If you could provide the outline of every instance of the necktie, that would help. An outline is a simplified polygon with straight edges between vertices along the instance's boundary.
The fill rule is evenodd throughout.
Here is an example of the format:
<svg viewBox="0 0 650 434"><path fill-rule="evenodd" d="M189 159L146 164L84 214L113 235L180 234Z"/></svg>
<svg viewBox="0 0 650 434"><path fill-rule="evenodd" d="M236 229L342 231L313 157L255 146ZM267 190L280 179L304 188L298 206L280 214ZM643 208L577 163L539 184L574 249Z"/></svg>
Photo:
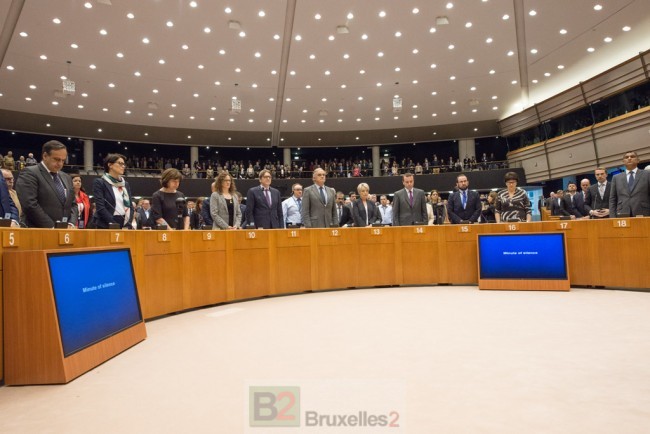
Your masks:
<svg viewBox="0 0 650 434"><path fill-rule="evenodd" d="M301 211L301 198L298 198L297 201L297 203L299 211Z"/></svg>
<svg viewBox="0 0 650 434"><path fill-rule="evenodd" d="M265 189L264 192L266 199L268 205L271 206L271 199L270 194L268 189Z"/></svg>
<svg viewBox="0 0 650 434"><path fill-rule="evenodd" d="M413 193L411 189L409 192L409 201L411 208L413 205Z"/></svg>
<svg viewBox="0 0 650 434"><path fill-rule="evenodd" d="M630 171L628 181L628 186L630 191L632 191L634 184L634 171Z"/></svg>
<svg viewBox="0 0 650 434"><path fill-rule="evenodd" d="M342 215L342 207L340 204L338 207L338 216L340 222Z"/></svg>
<svg viewBox="0 0 650 434"><path fill-rule="evenodd" d="M464 210L466 208L467 200L467 195L466 191L462 191L462 205Z"/></svg>
<svg viewBox="0 0 650 434"><path fill-rule="evenodd" d="M598 187L600 198L603 199L604 195L605 188L605 184L603 183L599 183L599 187Z"/></svg>
<svg viewBox="0 0 650 434"><path fill-rule="evenodd" d="M324 189L323 187L320 187L320 193L321 199L324 205L325 203L326 205L326 198L325 194Z"/></svg>
<svg viewBox="0 0 650 434"><path fill-rule="evenodd" d="M54 183L57 194L58 197L62 204L64 204L66 199L65 190L65 189L61 180L57 172L50 172L53 178Z"/></svg>

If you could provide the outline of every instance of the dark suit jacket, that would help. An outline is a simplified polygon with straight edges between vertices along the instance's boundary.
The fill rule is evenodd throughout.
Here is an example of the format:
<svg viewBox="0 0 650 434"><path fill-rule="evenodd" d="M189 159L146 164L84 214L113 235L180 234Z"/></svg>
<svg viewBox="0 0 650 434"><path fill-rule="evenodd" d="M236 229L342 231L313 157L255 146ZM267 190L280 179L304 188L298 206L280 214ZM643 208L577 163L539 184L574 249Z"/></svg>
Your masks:
<svg viewBox="0 0 650 434"><path fill-rule="evenodd" d="M566 200L570 207L569 211L572 216L573 214L576 218L580 218L584 216L586 212L584 208L584 201L582 193L577 193L573 196L573 200L570 195L566 195Z"/></svg>
<svg viewBox="0 0 650 434"><path fill-rule="evenodd" d="M93 193L96 209L94 217L96 228L101 229L107 229L111 222L121 223L113 218L116 207L116 197L112 185L102 178L96 178L93 182ZM133 202L131 200L131 205L129 215L122 226L130 228L135 215ZM125 180L125 186L130 199L132 197L130 186Z"/></svg>
<svg viewBox="0 0 650 434"><path fill-rule="evenodd" d="M610 217L615 217L622 213L627 213L631 216L650 216L650 172L637 168L634 184L631 191L628 186L628 179L625 172L619 173L612 178L611 185L609 208L610 210Z"/></svg>
<svg viewBox="0 0 650 434"><path fill-rule="evenodd" d="M352 214L352 208L343 204L341 207L341 216L338 220L338 224L342 227L347 224L349 226L355 225ZM334 204L335 210L338 217L338 210L339 212L338 204Z"/></svg>
<svg viewBox="0 0 650 434"><path fill-rule="evenodd" d="M352 215L355 227L366 227L366 212L365 208L362 203L361 199L357 199L353 204L352 209ZM381 219L378 208L374 202L367 200L368 216L368 224L371 225Z"/></svg>
<svg viewBox="0 0 650 434"><path fill-rule="evenodd" d="M246 220L248 224L253 223L258 228L270 229L283 227L283 218L280 191L270 186L269 189L271 200L271 205L269 206L263 190L260 185L249 189L247 194L246 209Z"/></svg>
<svg viewBox="0 0 650 434"><path fill-rule="evenodd" d="M76 226L78 207L74 204L75 198L70 175L59 171L60 178L66 190L66 199L64 203L59 200L53 178L42 163L26 168L21 172L16 182L16 190L22 206L24 223L29 227L42 228L53 228L56 222L66 218L68 223Z"/></svg>
<svg viewBox="0 0 650 434"><path fill-rule="evenodd" d="M462 202L461 192L457 191L451 194L448 199L447 208L448 218L452 224L458 224L462 221L469 221L473 223L477 223L482 210L482 206L479 193L473 190L467 189L467 200L466 207L463 209Z"/></svg>
<svg viewBox="0 0 650 434"><path fill-rule="evenodd" d="M0 218L4 218L8 213L11 219L19 223L19 215L18 210L14 202L9 193L8 187L3 177L0 181L0 203L2 214Z"/></svg>
<svg viewBox="0 0 650 434"><path fill-rule="evenodd" d="M428 215L426 205L426 197L422 189L413 188L413 206L411 207L407 190L405 188L396 192L394 196L392 212L393 212L393 226L400 226L411 225L416 222L422 222L422 224L426 225L428 221Z"/></svg>
<svg viewBox="0 0 650 434"><path fill-rule="evenodd" d="M201 215L203 218L204 225L206 225L212 227L213 225L213 220L210 211L210 198L209 196L204 198L204 201L201 210Z"/></svg>
<svg viewBox="0 0 650 434"><path fill-rule="evenodd" d="M602 199L600 196L598 189L598 183L591 185L589 189L590 193L591 202L588 209L592 210L609 209L609 200L611 188L611 182L607 182L605 186L605 190ZM594 218L598 218L600 217L595 217L591 216Z"/></svg>
<svg viewBox="0 0 650 434"><path fill-rule="evenodd" d="M142 229L144 227L154 227L156 224L153 215L153 211L149 208L149 218L147 219L144 209L138 209L136 214L137 226L138 229Z"/></svg>
<svg viewBox="0 0 650 434"><path fill-rule="evenodd" d="M333 224L338 223L338 215L336 211L335 200L336 193L334 189L326 186L324 186L327 202L323 204L320 194L319 187L316 183L304 188L302 202L301 215L303 223L306 228L326 228Z"/></svg>
<svg viewBox="0 0 650 434"><path fill-rule="evenodd" d="M562 196L559 201L557 195L551 202L551 216L570 216L571 214L570 209L571 211L571 205L567 202L567 198L564 196Z"/></svg>

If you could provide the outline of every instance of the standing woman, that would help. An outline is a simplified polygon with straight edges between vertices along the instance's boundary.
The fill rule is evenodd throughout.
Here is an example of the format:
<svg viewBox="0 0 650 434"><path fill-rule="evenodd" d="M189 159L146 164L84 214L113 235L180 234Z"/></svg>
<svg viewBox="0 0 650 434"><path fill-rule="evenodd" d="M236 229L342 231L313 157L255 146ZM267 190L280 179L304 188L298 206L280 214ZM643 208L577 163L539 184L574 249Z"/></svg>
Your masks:
<svg viewBox="0 0 650 434"><path fill-rule="evenodd" d="M242 214L234 182L229 172L221 171L216 179L216 191L210 196L210 213L213 219L213 229L239 229L241 224Z"/></svg>
<svg viewBox="0 0 650 434"><path fill-rule="evenodd" d="M495 214L495 208L497 200L497 191L490 191L487 197L486 202L483 206L479 220L479 222L484 223L493 223L496 221Z"/></svg>
<svg viewBox="0 0 650 434"><path fill-rule="evenodd" d="M496 223L507 222L532 222L532 214L531 203L525 190L517 187L518 179L517 173L513 172L507 172L504 177L507 189L498 190L495 208L495 217Z"/></svg>
<svg viewBox="0 0 650 434"><path fill-rule="evenodd" d="M82 185L82 181L79 175L72 176L73 192L74 190L76 204L78 208L78 213L77 228L82 229L87 228L90 219L91 213L91 208L89 196L86 194L84 189Z"/></svg>
<svg viewBox="0 0 650 434"><path fill-rule="evenodd" d="M93 182L93 194L96 207L94 218L96 228L101 229L107 229L110 223L116 223L122 228L127 228L131 229L134 218L134 205L131 199L131 193L130 186L123 177L125 170L125 162L126 158L120 154L108 154L103 161L104 175L100 178L96 178Z"/></svg>
<svg viewBox="0 0 650 434"><path fill-rule="evenodd" d="M357 188L360 198L353 202L352 207L352 212L354 224L355 227L367 227L378 221L381 221L381 216L375 203L369 199L369 187L367 183L360 183Z"/></svg>
<svg viewBox="0 0 650 434"><path fill-rule="evenodd" d="M177 229L179 212L182 220L181 225L184 230L189 229L189 216L187 208L184 203L182 207L176 205L176 200L180 198L184 200L185 197L183 193L177 190L183 177L180 171L174 168L169 168L164 170L161 176L161 189L153 193L151 201L154 221L158 224L165 224L170 229Z"/></svg>
<svg viewBox="0 0 650 434"><path fill-rule="evenodd" d="M440 225L444 224L447 219L447 212L446 207L442 201L437 190L433 189L430 193L430 202L427 204L428 222L429 225Z"/></svg>

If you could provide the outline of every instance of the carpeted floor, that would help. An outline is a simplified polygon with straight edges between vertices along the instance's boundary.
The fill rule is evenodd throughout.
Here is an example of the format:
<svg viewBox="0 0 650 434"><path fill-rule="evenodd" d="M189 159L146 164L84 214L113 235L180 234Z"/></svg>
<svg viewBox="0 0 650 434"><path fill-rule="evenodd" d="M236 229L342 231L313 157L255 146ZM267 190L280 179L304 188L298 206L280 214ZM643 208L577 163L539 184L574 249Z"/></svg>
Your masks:
<svg viewBox="0 0 650 434"><path fill-rule="evenodd" d="M65 386L0 387L0 433L260 433L361 432L418 433L650 433L650 293L578 289L567 293L480 291L474 287L413 287L314 293L252 301L204 309L167 317L147 323L148 339ZM299 423L301 428L251 427L250 424Z"/></svg>

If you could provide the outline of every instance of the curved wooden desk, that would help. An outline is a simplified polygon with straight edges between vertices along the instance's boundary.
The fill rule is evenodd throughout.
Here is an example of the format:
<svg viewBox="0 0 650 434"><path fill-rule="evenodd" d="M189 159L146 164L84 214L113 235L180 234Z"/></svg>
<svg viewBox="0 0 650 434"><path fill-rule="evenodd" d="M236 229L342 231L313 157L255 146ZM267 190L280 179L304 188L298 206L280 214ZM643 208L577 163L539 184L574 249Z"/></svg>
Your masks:
<svg viewBox="0 0 650 434"><path fill-rule="evenodd" d="M231 231L148 231L1 229L2 243L0 254L8 249L33 250L79 247L127 246L131 248L144 318L151 318L188 309L237 300L314 290L379 286L458 284L475 285L478 281L476 258L476 233L565 231L567 235L567 251L572 285L638 288L650 288L650 274L645 272L650 254L650 219L644 218L578 221L551 221L516 224L454 225L409 227ZM2 376L2 309L0 309L0 380ZM29 276L8 276L3 279L29 279Z"/></svg>

